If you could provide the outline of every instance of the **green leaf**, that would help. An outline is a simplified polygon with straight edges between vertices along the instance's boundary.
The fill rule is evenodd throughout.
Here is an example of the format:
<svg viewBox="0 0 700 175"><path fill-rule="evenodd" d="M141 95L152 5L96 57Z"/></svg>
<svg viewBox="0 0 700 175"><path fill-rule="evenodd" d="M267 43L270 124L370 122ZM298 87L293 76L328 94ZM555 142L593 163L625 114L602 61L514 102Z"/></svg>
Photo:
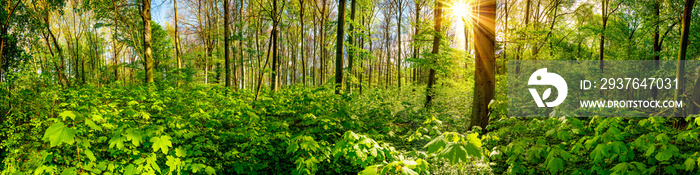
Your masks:
<svg viewBox="0 0 700 175"><path fill-rule="evenodd" d="M608 155L608 151L603 144L598 144L591 154L591 158L595 159L594 160L594 163L600 162L603 159Z"/></svg>
<svg viewBox="0 0 700 175"><path fill-rule="evenodd" d="M63 111L65 112L61 112L58 116L63 118L61 119L65 121L66 119L66 117L68 117L72 119L73 120L75 120L76 115L71 111Z"/></svg>
<svg viewBox="0 0 700 175"><path fill-rule="evenodd" d="M443 136L439 136L428 143L423 147L426 148L428 153L433 153L437 152L441 149L445 147L447 144L447 142L445 141Z"/></svg>
<svg viewBox="0 0 700 175"><path fill-rule="evenodd" d="M554 174L558 172L559 171L563 170L563 167L564 163L562 159L558 158L553 158L547 165L547 169L549 170L550 174Z"/></svg>
<svg viewBox="0 0 700 175"><path fill-rule="evenodd" d="M406 175L419 175L418 173L405 166L401 168L401 174Z"/></svg>
<svg viewBox="0 0 700 175"><path fill-rule="evenodd" d="M672 145L666 145L662 146L655 158L660 161L666 161L671 159L676 152L678 152L678 148Z"/></svg>
<svg viewBox="0 0 700 175"><path fill-rule="evenodd" d="M118 136L110 138L109 143L110 144L109 147L110 149L116 146L117 149L122 149L124 146L123 142L126 141L126 138L122 136Z"/></svg>
<svg viewBox="0 0 700 175"><path fill-rule="evenodd" d="M685 169L685 170L689 171L693 171L696 165L695 164L695 160L692 158L687 158L685 162L684 161Z"/></svg>
<svg viewBox="0 0 700 175"><path fill-rule="evenodd" d="M135 168L133 164L129 164L124 170L124 175L132 175L137 174L137 170Z"/></svg>
<svg viewBox="0 0 700 175"><path fill-rule="evenodd" d="M46 141L47 139L50 143L51 147L57 146L61 144L62 143L66 143L72 145L74 142L75 135L77 131L71 128L69 128L62 122L56 122L51 125L46 131L42 139Z"/></svg>
<svg viewBox="0 0 700 175"><path fill-rule="evenodd" d="M186 150L181 147L177 147L179 148L175 149L176 156L181 157L186 157L187 153L186 155Z"/></svg>
<svg viewBox="0 0 700 175"><path fill-rule="evenodd" d="M157 137L153 137L149 140L154 143L153 144L152 147L154 152L157 152L158 150L162 150L163 153L167 155L170 146L171 148L172 146L172 142L170 141L171 137L166 135L162 135L164 136Z"/></svg>
<svg viewBox="0 0 700 175"><path fill-rule="evenodd" d="M458 163L463 162L467 160L467 152L462 144L449 143L446 147L439 155L439 157L443 157L448 159L452 165L456 165Z"/></svg>
<svg viewBox="0 0 700 175"><path fill-rule="evenodd" d="M183 165L182 161L178 158L172 157L174 156L167 156L167 159L166 164L170 169L171 172L178 171L180 170L182 165Z"/></svg>
<svg viewBox="0 0 700 175"><path fill-rule="evenodd" d="M126 140L130 140L132 143L133 144L138 147L141 141L143 136L141 131L129 129L131 130L126 131L128 132L124 135L126 138Z"/></svg>
<svg viewBox="0 0 700 175"><path fill-rule="evenodd" d="M654 145L650 145L648 149L647 149L645 154L643 154L647 157L648 157L655 152L656 148L656 146Z"/></svg>
<svg viewBox="0 0 700 175"><path fill-rule="evenodd" d="M102 131L102 128L94 123L94 121L90 119L86 119L85 122L85 124L91 128L92 129L98 131Z"/></svg>
<svg viewBox="0 0 700 175"><path fill-rule="evenodd" d="M215 169L210 166L209 166L205 168L205 173L207 173L209 175L216 174L216 173Z"/></svg>
<svg viewBox="0 0 700 175"><path fill-rule="evenodd" d="M193 173L195 173L199 172L199 170L205 169L207 166L203 164L193 164L195 165L191 165L190 168L191 168Z"/></svg>
<svg viewBox="0 0 700 175"><path fill-rule="evenodd" d="M88 158L89 159L94 162L95 160L96 162L96 158L91 150L87 149L85 149L84 152Z"/></svg>
<svg viewBox="0 0 700 175"><path fill-rule="evenodd" d="M380 165L374 165L372 166L366 167L364 170L358 173L360 175L375 175L379 174L378 169L379 171L378 166Z"/></svg>
<svg viewBox="0 0 700 175"><path fill-rule="evenodd" d="M64 169L60 175L75 175L78 173L74 170L76 169L75 167L71 167L71 168Z"/></svg>
<svg viewBox="0 0 700 175"><path fill-rule="evenodd" d="M478 133L471 133L466 136L466 139L467 143L474 145L476 147L481 147L482 145L481 141L478 137Z"/></svg>

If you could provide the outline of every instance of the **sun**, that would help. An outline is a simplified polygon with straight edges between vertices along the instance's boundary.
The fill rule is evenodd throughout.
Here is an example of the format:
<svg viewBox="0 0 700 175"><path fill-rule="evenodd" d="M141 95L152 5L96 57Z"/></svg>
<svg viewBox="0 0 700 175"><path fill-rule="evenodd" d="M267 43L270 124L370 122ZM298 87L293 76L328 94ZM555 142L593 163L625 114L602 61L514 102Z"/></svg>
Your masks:
<svg viewBox="0 0 700 175"><path fill-rule="evenodd" d="M470 9L469 4L465 1L467 0L456 0L452 6L452 13L454 17L459 19L463 19L463 20L469 16L470 16Z"/></svg>

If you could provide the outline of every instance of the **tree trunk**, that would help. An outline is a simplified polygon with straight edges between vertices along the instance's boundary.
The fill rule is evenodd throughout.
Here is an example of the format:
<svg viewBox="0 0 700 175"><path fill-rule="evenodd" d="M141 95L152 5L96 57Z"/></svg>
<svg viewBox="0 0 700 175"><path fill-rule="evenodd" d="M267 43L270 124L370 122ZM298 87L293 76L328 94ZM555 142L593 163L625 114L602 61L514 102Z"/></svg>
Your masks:
<svg viewBox="0 0 700 175"><path fill-rule="evenodd" d="M304 11L305 7L304 0L299 0L300 6L300 24L301 22L300 30L301 28L300 37L301 46L300 50L302 65L302 76L303 86L306 86L307 81L306 78L306 65L307 67L306 59L304 55L305 46L304 42L305 38L304 22ZM355 1L357 0L352 0Z"/></svg>
<svg viewBox="0 0 700 175"><path fill-rule="evenodd" d="M61 63L58 69L59 81L63 81L64 85L70 87L70 83L67 79L66 75L65 74L65 56L64 56L61 48L55 36L51 30L50 29L48 13L47 13L45 17L45 21L47 24L47 30L49 34L49 35L52 39L54 46L56 49L60 58Z"/></svg>
<svg viewBox="0 0 700 175"><path fill-rule="evenodd" d="M353 68L354 56L356 52L353 48L355 43L354 40L354 34L355 36L354 28L355 18L356 6L357 0L352 0L351 5L351 13L350 17L352 22L349 25L349 32L348 41L351 46L349 48L348 57L349 55L348 64L348 69L349 75L353 75L352 74L353 72ZM346 77L346 91L348 94L352 93L352 85L350 76Z"/></svg>
<svg viewBox="0 0 700 175"><path fill-rule="evenodd" d="M229 31L229 16L230 18L229 0L224 0L224 52L225 56L224 54L225 80L224 78L226 88L230 88L231 84L231 77L230 56L230 51L229 44L230 40Z"/></svg>
<svg viewBox="0 0 700 175"><path fill-rule="evenodd" d="M473 126L479 126L484 130L489 123L489 110L488 106L490 102L494 97L495 85L494 67L495 59L494 48L495 50L495 26L494 22L496 18L496 0L481 0L479 10L478 26L475 29L475 53L476 57L475 66L475 87L472 106L472 114L470 124L468 129L472 129Z"/></svg>
<svg viewBox="0 0 700 175"><path fill-rule="evenodd" d="M660 22L661 24L660 17L660 2L657 1L654 3L655 21L654 37L653 42L653 52L655 63L655 69L658 69L660 57L661 46L659 42L660 38ZM652 88L652 96L655 100L656 99L658 94L658 89L654 88Z"/></svg>
<svg viewBox="0 0 700 175"><path fill-rule="evenodd" d="M525 29L528 29L529 22L530 16L530 12L531 0L527 0L526 2L525 19ZM517 48L516 51L516 60L521 60L522 58L522 48L524 44L525 43L519 43ZM515 72L517 76L520 72L520 62L516 62L516 65Z"/></svg>
<svg viewBox="0 0 700 175"><path fill-rule="evenodd" d="M112 36L113 42L113 58L112 58L114 65L113 69L114 73L114 81L118 81L118 61L117 42L116 34L117 26L117 16L118 18L117 7L115 1L116 0L112 0L113 5L114 19L114 26Z"/></svg>
<svg viewBox="0 0 700 175"><path fill-rule="evenodd" d="M609 4L608 0L603 0L602 3L602 9L601 7L602 13L602 30L600 39L599 52L599 70L600 68L601 72L604 72L604 64L603 59L604 61L605 41L605 32L607 24L607 18L608 20L607 13L607 9Z"/></svg>
<svg viewBox="0 0 700 175"><path fill-rule="evenodd" d="M434 28L435 32L433 37L432 58L432 64L437 64L436 58L439 51L441 37L442 19L443 2L437 0L435 10L434 8L435 14L434 18L435 22ZM431 102L434 97L434 92L435 77L436 72L434 68L437 65L432 65L429 71L429 74L427 87L425 107L427 108L431 107Z"/></svg>
<svg viewBox="0 0 700 175"><path fill-rule="evenodd" d="M277 1L273 1L273 10L272 14L273 26L272 32L273 46L273 63L272 65L273 71L271 75L270 85L271 89L273 92L277 90L278 80L279 82L278 76L279 70L278 61L279 63L278 52L278 23L277 6Z"/></svg>
<svg viewBox="0 0 700 175"><path fill-rule="evenodd" d="M675 101L679 101L683 100L682 98L685 86L685 64L689 33L691 22L692 9L694 5L695 0L686 0L685 2L682 23L681 39L679 53L678 58L678 62L676 75L677 83L677 87L675 91L674 98ZM676 111L676 117L684 117L683 111ZM691 100L695 101L695 98L698 98L699 94L694 93L700 90L695 90ZM691 107L692 110L689 112L695 112L696 107ZM692 102L689 106L693 106ZM685 121L684 119L680 121Z"/></svg>
<svg viewBox="0 0 700 175"><path fill-rule="evenodd" d="M148 84L153 83L153 62L151 44L151 24L150 26L151 20L151 0L142 0L142 4L141 15L143 22L144 27L143 36L144 51L145 83Z"/></svg>
<svg viewBox="0 0 700 175"><path fill-rule="evenodd" d="M182 68L182 64L180 56L180 48L178 30L178 17L177 0L173 0L174 8L174 35L176 54L175 53L176 58L178 71L178 76L181 76L181 72L182 71L178 70ZM180 81L178 78L177 83L178 87L180 85ZM116 76L116 71L115 74Z"/></svg>
<svg viewBox="0 0 700 175"><path fill-rule="evenodd" d="M403 1L401 0L397 0L397 13L398 11L397 18L397 28L398 32L397 34L398 42L397 61L397 86L400 91L401 87L401 57L402 51L401 32L401 23L403 8Z"/></svg>
<svg viewBox="0 0 700 175"><path fill-rule="evenodd" d="M338 9L339 7L338 17L337 21L338 21L337 29L336 42L336 52L335 75L335 94L339 94L342 88L343 72L343 66L344 60L343 61L344 38L344 24L345 10L346 0L339 0Z"/></svg>

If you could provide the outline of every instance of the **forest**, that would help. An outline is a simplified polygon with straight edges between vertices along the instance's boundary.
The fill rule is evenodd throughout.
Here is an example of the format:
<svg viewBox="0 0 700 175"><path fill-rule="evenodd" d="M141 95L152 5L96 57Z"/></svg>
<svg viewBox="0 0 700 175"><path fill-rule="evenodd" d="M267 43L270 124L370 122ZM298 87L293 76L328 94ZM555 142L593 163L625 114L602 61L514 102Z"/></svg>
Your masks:
<svg viewBox="0 0 700 175"><path fill-rule="evenodd" d="M695 0L147 0L1 0L0 5L0 174L208 174L606 174L700 174L700 61L700 9L694 8ZM681 102L684 108L585 107L582 100L639 100ZM564 85L540 83L556 74ZM553 85L557 91L537 89L529 85Z"/></svg>

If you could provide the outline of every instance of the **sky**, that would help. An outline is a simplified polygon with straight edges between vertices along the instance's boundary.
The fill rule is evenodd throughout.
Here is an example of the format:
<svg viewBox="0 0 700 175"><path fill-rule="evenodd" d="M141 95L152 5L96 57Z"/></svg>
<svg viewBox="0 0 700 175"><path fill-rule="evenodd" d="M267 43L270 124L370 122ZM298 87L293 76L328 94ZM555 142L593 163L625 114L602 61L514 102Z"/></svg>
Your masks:
<svg viewBox="0 0 700 175"><path fill-rule="evenodd" d="M172 17L172 9L173 7L172 0L152 0L151 8L152 12L152 19L155 23L156 22L162 26L165 26L166 21L171 21Z"/></svg>

